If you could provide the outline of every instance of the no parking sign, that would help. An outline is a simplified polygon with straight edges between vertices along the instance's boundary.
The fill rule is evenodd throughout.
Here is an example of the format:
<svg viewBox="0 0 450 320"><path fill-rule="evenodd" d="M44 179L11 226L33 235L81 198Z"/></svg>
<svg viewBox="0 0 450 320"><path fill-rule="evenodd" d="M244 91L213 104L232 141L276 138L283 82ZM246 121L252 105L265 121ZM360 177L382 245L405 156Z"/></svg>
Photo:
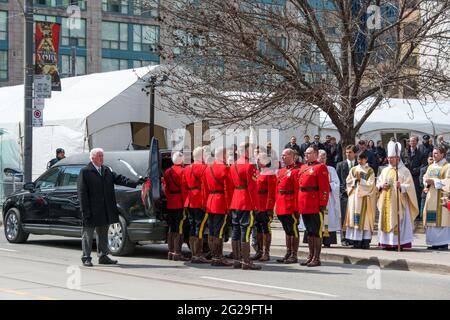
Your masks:
<svg viewBox="0 0 450 320"><path fill-rule="evenodd" d="M43 110L35 109L33 109L33 119L32 123L33 127L42 127L43 125Z"/></svg>

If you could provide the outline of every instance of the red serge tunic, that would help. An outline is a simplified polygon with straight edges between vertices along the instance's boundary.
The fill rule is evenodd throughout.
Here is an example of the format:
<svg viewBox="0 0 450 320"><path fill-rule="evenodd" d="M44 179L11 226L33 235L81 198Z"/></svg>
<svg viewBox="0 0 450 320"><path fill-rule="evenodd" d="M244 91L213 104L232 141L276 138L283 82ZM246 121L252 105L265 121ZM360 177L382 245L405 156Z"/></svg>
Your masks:
<svg viewBox="0 0 450 320"><path fill-rule="evenodd" d="M257 179L257 174L256 167L250 163L248 158L241 157L238 161L230 166L230 176L234 186L233 198L229 209L248 211L257 210L258 204Z"/></svg>
<svg viewBox="0 0 450 320"><path fill-rule="evenodd" d="M300 214L316 214L320 212L320 206L327 206L328 202L330 185L329 179L329 175L327 167L325 164L319 164L318 162L314 162L307 165L305 164L298 170L298 205L297 209Z"/></svg>
<svg viewBox="0 0 450 320"><path fill-rule="evenodd" d="M202 185L205 198L207 213L222 214L227 214L229 209L233 192L233 185L230 178L229 172L229 168L223 163L215 161L212 165L207 166L204 172Z"/></svg>
<svg viewBox="0 0 450 320"><path fill-rule="evenodd" d="M206 165L200 162L194 162L194 163L184 168L182 180L183 196L185 200L184 207L189 208L205 208L205 200L204 196L202 192L202 181L204 172L206 168Z"/></svg>
<svg viewBox="0 0 450 320"><path fill-rule="evenodd" d="M293 165L287 166L279 170L277 179L276 194L276 206L275 210L277 215L281 215L294 214L296 211L296 202L297 188L296 190L297 182L297 176L298 170L294 164Z"/></svg>
<svg viewBox="0 0 450 320"><path fill-rule="evenodd" d="M264 170L259 173L257 181L258 195L258 210L262 212L266 212L274 209L276 192L277 178L274 172L269 169Z"/></svg>
<svg viewBox="0 0 450 320"><path fill-rule="evenodd" d="M164 174L164 178L163 182L165 195L167 200L167 209L179 209L183 208L184 200L183 202L182 187L182 180L183 168L179 165L174 165L166 170Z"/></svg>

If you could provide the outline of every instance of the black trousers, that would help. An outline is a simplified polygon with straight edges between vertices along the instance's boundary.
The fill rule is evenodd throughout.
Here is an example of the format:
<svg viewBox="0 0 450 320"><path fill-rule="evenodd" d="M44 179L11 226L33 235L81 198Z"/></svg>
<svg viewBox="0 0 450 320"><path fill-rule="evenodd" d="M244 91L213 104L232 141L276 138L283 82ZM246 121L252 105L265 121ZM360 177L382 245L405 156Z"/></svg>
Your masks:
<svg viewBox="0 0 450 320"><path fill-rule="evenodd" d="M210 237L214 237L222 239L223 237L225 227L227 222L228 216L229 215L223 214L219 214L209 213L208 216L209 233L208 236Z"/></svg>
<svg viewBox="0 0 450 320"><path fill-rule="evenodd" d="M91 257L92 247L94 235L94 231L96 232L97 254L99 258L105 256L109 254L108 243L108 233L109 225L104 226L94 227L82 227L82 252L83 250L82 259L83 263L86 261L91 261Z"/></svg>
<svg viewBox="0 0 450 320"><path fill-rule="evenodd" d="M184 230L184 224L187 218L186 213L184 209L168 209L167 221L169 228L169 232L182 234Z"/></svg>
<svg viewBox="0 0 450 320"><path fill-rule="evenodd" d="M239 240L246 243L250 242L250 238L252 229L255 222L255 219L253 211L233 210L232 213L232 240Z"/></svg>
<svg viewBox="0 0 450 320"><path fill-rule="evenodd" d="M346 217L346 210L348 201L348 197L343 195L342 194L340 198L341 212L341 228L344 225ZM343 240L345 239L341 239L341 241Z"/></svg>
<svg viewBox="0 0 450 320"><path fill-rule="evenodd" d="M262 233L267 234L271 233L270 224L271 226L272 218L267 211L258 211L256 215L256 227L257 233Z"/></svg>
<svg viewBox="0 0 450 320"><path fill-rule="evenodd" d="M278 218L280 221L287 236L294 236L299 239L299 232L298 228L299 222L299 214L287 214L285 215L278 215Z"/></svg>
<svg viewBox="0 0 450 320"><path fill-rule="evenodd" d="M188 208L188 213L190 228L190 236L194 237L203 238L204 229L208 218L208 215L206 215L204 210L199 208Z"/></svg>
<svg viewBox="0 0 450 320"><path fill-rule="evenodd" d="M302 217L306 230L307 234L310 236L318 237L322 237L323 219L321 212L316 214L303 214Z"/></svg>

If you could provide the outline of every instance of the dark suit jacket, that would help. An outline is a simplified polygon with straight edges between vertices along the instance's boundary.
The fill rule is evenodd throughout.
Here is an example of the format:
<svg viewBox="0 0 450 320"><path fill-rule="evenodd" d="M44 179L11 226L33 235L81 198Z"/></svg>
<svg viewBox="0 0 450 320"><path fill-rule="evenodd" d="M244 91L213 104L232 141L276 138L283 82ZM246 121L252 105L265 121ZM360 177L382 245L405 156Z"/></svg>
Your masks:
<svg viewBox="0 0 450 320"><path fill-rule="evenodd" d="M346 159L337 164L336 170L340 181L340 193L341 197L346 197L348 196L346 190L347 186L346 185L346 180L350 170ZM354 161L354 165L356 165L356 158Z"/></svg>
<svg viewBox="0 0 450 320"><path fill-rule="evenodd" d="M300 155L301 151L299 145L297 144L292 145L289 143L285 145L285 148L289 148L294 150L295 151Z"/></svg>
<svg viewBox="0 0 450 320"><path fill-rule="evenodd" d="M427 156L422 153L417 147L413 156L409 147L408 149L404 150L403 157L403 161L405 165L410 171L412 175L412 176L416 178L420 176L420 171L422 167L426 166L427 162Z"/></svg>
<svg viewBox="0 0 450 320"><path fill-rule="evenodd" d="M139 181L134 181L113 172L106 166L102 166L102 176L91 162L88 165L81 170L78 179L78 195L83 221L83 226L90 227L105 226L119 222L118 212L114 188L114 184L126 186L134 188L138 185Z"/></svg>
<svg viewBox="0 0 450 320"><path fill-rule="evenodd" d="M305 143L301 144L300 149L300 155L302 158L303 160L304 158L304 154L307 149L311 144L311 142L307 143Z"/></svg>
<svg viewBox="0 0 450 320"><path fill-rule="evenodd" d="M326 164L335 168L336 168L337 163L338 163L343 160L342 157L342 149L340 145L341 144L336 144L334 150L331 150L331 144L327 144L326 146L327 158Z"/></svg>

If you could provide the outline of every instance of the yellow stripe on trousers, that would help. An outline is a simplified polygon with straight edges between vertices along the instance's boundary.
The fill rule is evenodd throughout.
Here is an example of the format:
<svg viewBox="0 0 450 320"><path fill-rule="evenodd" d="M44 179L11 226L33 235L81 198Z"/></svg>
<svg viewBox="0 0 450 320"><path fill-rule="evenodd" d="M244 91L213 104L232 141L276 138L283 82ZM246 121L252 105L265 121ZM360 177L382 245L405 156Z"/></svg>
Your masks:
<svg viewBox="0 0 450 320"><path fill-rule="evenodd" d="M293 229L295 238L299 238L299 236L297 228L298 221L295 215L296 214L293 214L291 215L294 221L293 225Z"/></svg>
<svg viewBox="0 0 450 320"><path fill-rule="evenodd" d="M203 239L203 233L204 227L206 223L206 222L208 219L208 213L206 213L200 227L199 234L199 239Z"/></svg>
<svg viewBox="0 0 450 320"><path fill-rule="evenodd" d="M320 219L320 223L319 236L321 238L323 238L322 229L323 231L323 216L321 212L319 212Z"/></svg>
<svg viewBox="0 0 450 320"><path fill-rule="evenodd" d="M269 234L272 234L271 229L271 225L273 220L272 215L269 215L268 230Z"/></svg>
<svg viewBox="0 0 450 320"><path fill-rule="evenodd" d="M222 227L220 228L219 239L222 239L223 235L223 233L227 220L227 216L229 215L225 214L224 221Z"/></svg>
<svg viewBox="0 0 450 320"><path fill-rule="evenodd" d="M246 236L245 238L246 242L249 242L249 238L251 230L253 226L254 220L253 215L253 211L250 211L250 223L248 227L247 226Z"/></svg>
<svg viewBox="0 0 450 320"><path fill-rule="evenodd" d="M184 222L186 219L186 208L184 208L183 211L183 217L181 221L180 220L179 229L179 233L180 235L183 234L183 228Z"/></svg>

